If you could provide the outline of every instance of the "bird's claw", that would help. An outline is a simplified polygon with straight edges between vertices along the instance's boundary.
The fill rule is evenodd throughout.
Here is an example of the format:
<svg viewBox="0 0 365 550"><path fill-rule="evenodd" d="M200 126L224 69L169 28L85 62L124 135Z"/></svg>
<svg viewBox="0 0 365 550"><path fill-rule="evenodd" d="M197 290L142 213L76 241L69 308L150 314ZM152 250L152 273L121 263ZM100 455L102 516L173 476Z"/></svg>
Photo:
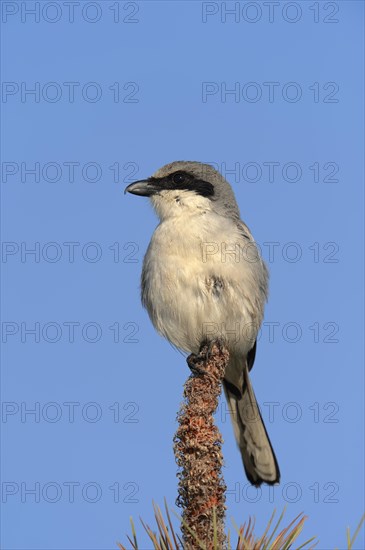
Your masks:
<svg viewBox="0 0 365 550"><path fill-rule="evenodd" d="M204 362L204 360L200 355L194 354L190 354L187 359L187 363L193 375L198 376L202 376L206 374L206 370L197 365Z"/></svg>
<svg viewBox="0 0 365 550"><path fill-rule="evenodd" d="M206 363L211 357L213 351L213 347L215 346L221 347L221 342L213 340L214 341L206 342L201 346L199 353L197 354L191 353L187 358L187 362L190 369L194 375L199 376L205 375L208 371L206 369L201 367L200 365Z"/></svg>

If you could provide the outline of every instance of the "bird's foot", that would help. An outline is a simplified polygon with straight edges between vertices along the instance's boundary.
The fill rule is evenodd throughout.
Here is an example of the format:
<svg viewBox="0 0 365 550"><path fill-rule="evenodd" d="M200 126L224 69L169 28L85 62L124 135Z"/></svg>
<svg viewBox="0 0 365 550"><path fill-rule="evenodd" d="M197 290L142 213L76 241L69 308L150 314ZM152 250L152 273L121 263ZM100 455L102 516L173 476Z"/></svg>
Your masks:
<svg viewBox="0 0 365 550"><path fill-rule="evenodd" d="M202 376L206 374L206 370L197 365L204 363L204 359L199 355L201 354L195 354L191 353L187 358L187 363L193 375L198 376Z"/></svg>
<svg viewBox="0 0 365 550"><path fill-rule="evenodd" d="M209 342L204 342L201 346L198 354L191 353L187 358L187 362L190 369L194 375L199 376L205 375L207 373L207 369L201 366L210 360L213 350L214 346L218 346L220 350L223 344L218 340L214 340Z"/></svg>

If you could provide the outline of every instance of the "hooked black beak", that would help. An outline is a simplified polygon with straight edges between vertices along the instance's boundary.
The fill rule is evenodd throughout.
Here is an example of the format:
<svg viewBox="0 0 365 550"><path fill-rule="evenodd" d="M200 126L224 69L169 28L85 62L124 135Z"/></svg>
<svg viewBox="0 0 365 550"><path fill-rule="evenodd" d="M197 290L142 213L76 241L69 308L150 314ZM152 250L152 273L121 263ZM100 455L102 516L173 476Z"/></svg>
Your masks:
<svg viewBox="0 0 365 550"><path fill-rule="evenodd" d="M129 185L125 188L124 193L126 194L127 192L136 195L149 197L158 192L158 189L154 182L153 178L150 178L146 180L140 180L133 183Z"/></svg>

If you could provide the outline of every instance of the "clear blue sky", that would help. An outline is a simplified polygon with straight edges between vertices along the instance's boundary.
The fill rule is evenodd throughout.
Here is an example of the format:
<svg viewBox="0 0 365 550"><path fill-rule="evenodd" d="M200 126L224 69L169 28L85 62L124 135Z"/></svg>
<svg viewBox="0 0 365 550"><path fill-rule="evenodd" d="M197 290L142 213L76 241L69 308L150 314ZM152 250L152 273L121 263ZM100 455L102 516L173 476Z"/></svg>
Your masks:
<svg viewBox="0 0 365 550"><path fill-rule="evenodd" d="M228 513L238 524L255 514L259 534L273 510L288 505L287 520L302 511L309 517L302 540L318 534L320 550L344 547L347 524L354 530L364 510L363 475L364 452L363 303L363 1L282 3L278 6L240 2L237 14L224 13L224 2L83 2L79 6L41 1L32 16L35 2L2 2L3 145L2 150L2 236L3 242L2 353L2 547L8 550L110 549L129 532L129 515L152 522L152 499L162 505L164 496L173 508L177 484L172 442L184 382L189 373L184 358L155 333L139 300L141 261L157 221L147 200L122 194L127 182L148 176L165 163L181 159L214 162L225 172L234 188L242 215L261 247L271 271L270 295L253 374L254 387L282 470L281 486L259 492L247 486L224 403L217 417L223 434ZM365 548L362 535L354 548ZM142 534L143 548L150 548Z"/></svg>

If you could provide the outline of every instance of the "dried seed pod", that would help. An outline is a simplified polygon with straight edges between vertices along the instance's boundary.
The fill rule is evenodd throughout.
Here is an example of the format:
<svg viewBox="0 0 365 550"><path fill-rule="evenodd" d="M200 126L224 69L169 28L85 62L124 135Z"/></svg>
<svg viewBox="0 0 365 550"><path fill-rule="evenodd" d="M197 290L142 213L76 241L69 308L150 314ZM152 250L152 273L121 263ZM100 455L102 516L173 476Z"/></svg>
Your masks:
<svg viewBox="0 0 365 550"><path fill-rule="evenodd" d="M218 342L210 346L204 345L197 356L187 358L190 366L194 363L193 373L184 386L184 402L178 415L179 426L174 439L174 450L177 463L180 469L178 474L179 482L177 505L183 508L183 518L182 530L185 548L190 549L200 548L198 541L204 544L207 550L213 549L215 539L219 548L223 548L225 540L224 528L226 487L222 474L223 456L221 451L222 437L214 422L213 415L217 407L222 387L222 382L229 357L228 350Z"/></svg>

